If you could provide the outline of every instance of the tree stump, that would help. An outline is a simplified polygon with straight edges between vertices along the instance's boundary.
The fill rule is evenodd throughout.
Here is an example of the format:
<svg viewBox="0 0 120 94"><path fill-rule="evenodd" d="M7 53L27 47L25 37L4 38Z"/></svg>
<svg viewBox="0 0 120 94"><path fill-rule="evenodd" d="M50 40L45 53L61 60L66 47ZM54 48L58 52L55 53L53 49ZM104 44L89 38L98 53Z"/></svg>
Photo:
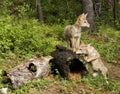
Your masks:
<svg viewBox="0 0 120 94"><path fill-rule="evenodd" d="M51 70L50 68L49 61L51 58L50 56L42 57L44 56L37 55L33 57L28 60L25 61L19 65L11 69L6 70L5 73L5 74L11 82L14 88L18 87L23 85L23 83L34 78L40 78L48 76Z"/></svg>

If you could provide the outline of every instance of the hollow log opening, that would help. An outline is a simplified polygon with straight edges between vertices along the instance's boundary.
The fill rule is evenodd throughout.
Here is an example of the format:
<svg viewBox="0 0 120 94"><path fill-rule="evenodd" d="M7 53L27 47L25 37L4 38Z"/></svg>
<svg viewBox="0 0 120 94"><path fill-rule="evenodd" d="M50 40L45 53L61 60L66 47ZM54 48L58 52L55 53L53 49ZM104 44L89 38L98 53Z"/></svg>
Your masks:
<svg viewBox="0 0 120 94"><path fill-rule="evenodd" d="M81 71L86 69L83 64L83 63L78 60L79 59L74 59L70 61L72 62L71 63L69 67L70 67L70 72L76 73L83 72Z"/></svg>
<svg viewBox="0 0 120 94"><path fill-rule="evenodd" d="M88 72L84 64L78 59L73 59L72 61L71 59L71 64L69 66L70 70L70 74L72 74L69 76L77 76L77 77L81 76L82 77L87 75L88 73Z"/></svg>
<svg viewBox="0 0 120 94"><path fill-rule="evenodd" d="M29 70L33 72L36 72L37 70L36 66L32 63L30 63L28 69Z"/></svg>

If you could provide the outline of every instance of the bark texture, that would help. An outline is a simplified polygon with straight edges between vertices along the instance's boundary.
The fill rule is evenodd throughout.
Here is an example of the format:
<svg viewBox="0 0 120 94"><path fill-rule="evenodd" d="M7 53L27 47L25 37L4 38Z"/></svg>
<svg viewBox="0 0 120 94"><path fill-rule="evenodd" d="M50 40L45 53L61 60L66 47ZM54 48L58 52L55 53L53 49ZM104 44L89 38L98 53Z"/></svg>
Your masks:
<svg viewBox="0 0 120 94"><path fill-rule="evenodd" d="M88 13L87 19L88 21L89 24L90 22L90 31L93 32L95 28L95 24L94 17L95 19L94 11L93 4L92 0L82 0L82 4L83 10L84 13Z"/></svg>
<svg viewBox="0 0 120 94"><path fill-rule="evenodd" d="M48 76L51 70L50 68L49 61L51 58L49 57L37 56L35 56L30 59L25 61L19 65L11 69L6 70L5 73L6 75L10 80L14 88L22 86L24 82L25 82L32 79L36 78L40 78Z"/></svg>
<svg viewBox="0 0 120 94"><path fill-rule="evenodd" d="M44 22L43 18L43 14L41 4L41 0L36 0L36 5L38 16L38 18L40 22Z"/></svg>

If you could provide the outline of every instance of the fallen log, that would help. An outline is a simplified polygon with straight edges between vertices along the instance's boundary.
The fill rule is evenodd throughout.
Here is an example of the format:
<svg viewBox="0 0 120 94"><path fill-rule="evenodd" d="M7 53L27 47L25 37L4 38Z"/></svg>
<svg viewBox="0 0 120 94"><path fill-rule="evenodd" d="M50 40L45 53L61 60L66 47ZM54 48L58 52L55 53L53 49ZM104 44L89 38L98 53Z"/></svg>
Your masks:
<svg viewBox="0 0 120 94"><path fill-rule="evenodd" d="M11 69L9 69L5 71L5 74L8 78L12 84L14 88L22 86L24 82L25 82L32 79L36 78L40 78L48 76L51 70L50 68L49 61L51 58L52 57L48 56L44 57L40 55L37 55L33 57L28 60L25 61L19 65Z"/></svg>

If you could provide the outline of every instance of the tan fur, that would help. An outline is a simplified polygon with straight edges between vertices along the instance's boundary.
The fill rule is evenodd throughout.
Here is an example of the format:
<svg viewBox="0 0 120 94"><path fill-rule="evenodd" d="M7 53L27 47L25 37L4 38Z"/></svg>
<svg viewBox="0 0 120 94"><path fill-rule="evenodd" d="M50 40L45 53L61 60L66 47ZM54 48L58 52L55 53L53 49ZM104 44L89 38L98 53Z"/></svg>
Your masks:
<svg viewBox="0 0 120 94"><path fill-rule="evenodd" d="M106 83L108 83L107 79L108 69L107 68L102 61L100 57L100 55L95 48L89 45L87 45L86 50L87 48L88 56L89 57L85 58L87 62L91 62L93 70L95 71L99 71L99 69L102 73L106 81Z"/></svg>
<svg viewBox="0 0 120 94"><path fill-rule="evenodd" d="M106 81L106 83L108 83L107 79L108 69L107 68L102 61L100 57L100 55L94 47L89 44L85 46L85 45L79 47L82 47L80 52L83 53L81 52L86 52L83 50L86 50L87 54L86 58L85 56L85 61L88 62L90 62L92 66L93 71L99 71L100 70L104 77ZM93 75L94 77L94 72Z"/></svg>
<svg viewBox="0 0 120 94"><path fill-rule="evenodd" d="M77 51L75 50L79 49L80 42L81 32L81 27L90 27L90 25L87 21L86 18L87 14L83 14L85 13L82 14L78 17L76 22L74 23L76 24L71 25L67 25L64 29L64 35L66 39L69 49L70 47L73 51Z"/></svg>
<svg viewBox="0 0 120 94"><path fill-rule="evenodd" d="M69 75L70 80L71 79L76 78L80 78L81 77L81 73L74 73L70 72Z"/></svg>

